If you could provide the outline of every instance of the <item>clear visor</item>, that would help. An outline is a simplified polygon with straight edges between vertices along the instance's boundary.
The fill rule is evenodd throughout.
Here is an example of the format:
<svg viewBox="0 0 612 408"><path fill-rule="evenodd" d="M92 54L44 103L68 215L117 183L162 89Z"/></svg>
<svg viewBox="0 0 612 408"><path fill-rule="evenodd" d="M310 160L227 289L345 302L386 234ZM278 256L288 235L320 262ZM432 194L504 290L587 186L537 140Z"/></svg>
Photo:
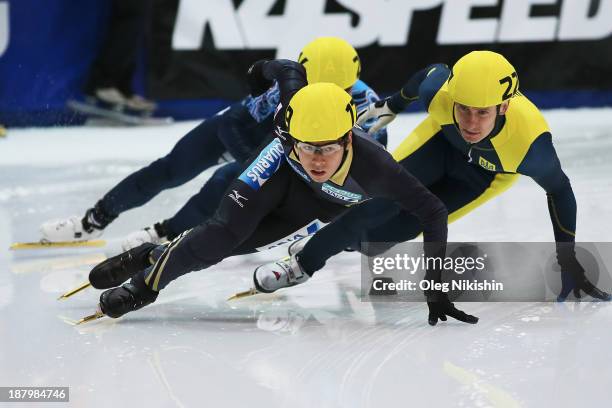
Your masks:
<svg viewBox="0 0 612 408"><path fill-rule="evenodd" d="M341 141L340 141L322 145L314 145L303 142L297 142L295 145L298 150L302 153L309 155L320 154L324 156L328 156L343 150L345 144Z"/></svg>

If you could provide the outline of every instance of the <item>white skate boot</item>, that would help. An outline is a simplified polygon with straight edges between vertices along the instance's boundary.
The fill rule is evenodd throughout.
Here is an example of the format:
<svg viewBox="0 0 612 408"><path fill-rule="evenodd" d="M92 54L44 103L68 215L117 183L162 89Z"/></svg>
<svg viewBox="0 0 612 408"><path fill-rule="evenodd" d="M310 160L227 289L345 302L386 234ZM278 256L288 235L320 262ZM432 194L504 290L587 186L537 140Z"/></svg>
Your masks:
<svg viewBox="0 0 612 408"><path fill-rule="evenodd" d="M294 256L290 256L278 261L265 264L260 266L255 270L253 279L256 291L264 293L270 293L282 288L293 286L305 282L310 278L309 275L303 272L299 264Z"/></svg>
<svg viewBox="0 0 612 408"><path fill-rule="evenodd" d="M84 241L90 240L102 236L103 230L92 227L88 230L83 227L82 218L77 216L72 216L66 219L56 219L47 221L41 225L40 229L43 241L52 242L61 242Z"/></svg>
<svg viewBox="0 0 612 408"><path fill-rule="evenodd" d="M291 243L289 247L288 248L288 252L289 256L294 256L302 250L306 244L312 237L314 235L310 235L305 237Z"/></svg>
<svg viewBox="0 0 612 408"><path fill-rule="evenodd" d="M292 243L288 248L289 256L282 259L276 262L267 263L256 268L253 275L254 287L246 291L239 292L231 296L228 300L234 300L243 298L261 293L271 293L281 288L293 286L305 282L311 277L302 270L296 258L296 256L302 249L311 236L308 236Z"/></svg>
<svg viewBox="0 0 612 408"><path fill-rule="evenodd" d="M139 246L144 243L148 243L159 244L165 242L165 237L160 237L158 232L154 225L131 233L123 240L121 245L123 250L126 251Z"/></svg>

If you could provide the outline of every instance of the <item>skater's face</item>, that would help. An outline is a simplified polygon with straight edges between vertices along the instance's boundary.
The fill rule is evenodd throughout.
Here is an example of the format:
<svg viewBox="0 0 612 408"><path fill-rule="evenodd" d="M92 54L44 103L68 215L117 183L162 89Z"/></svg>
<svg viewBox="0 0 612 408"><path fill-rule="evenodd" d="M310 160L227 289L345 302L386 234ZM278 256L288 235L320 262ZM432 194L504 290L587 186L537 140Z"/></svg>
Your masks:
<svg viewBox="0 0 612 408"><path fill-rule="evenodd" d="M300 163L314 182L322 183L330 179L340 166L346 149L350 146L352 139L352 134L350 131L345 143L339 142L301 143L296 143L296 150Z"/></svg>
<svg viewBox="0 0 612 408"><path fill-rule="evenodd" d="M497 114L497 107L493 106L485 108L477 108L466 106L455 102L454 111L454 115L462 137L467 143L477 143L489 135L492 131L495 125ZM505 102L500 105L499 114L504 116L508 107L508 102Z"/></svg>

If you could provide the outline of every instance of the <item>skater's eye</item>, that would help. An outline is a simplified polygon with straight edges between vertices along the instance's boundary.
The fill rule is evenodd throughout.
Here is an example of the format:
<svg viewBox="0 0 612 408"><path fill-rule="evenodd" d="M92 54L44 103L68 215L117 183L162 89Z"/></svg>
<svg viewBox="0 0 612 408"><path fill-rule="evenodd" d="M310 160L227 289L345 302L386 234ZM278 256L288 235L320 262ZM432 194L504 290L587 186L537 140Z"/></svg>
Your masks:
<svg viewBox="0 0 612 408"><path fill-rule="evenodd" d="M333 154L339 151L343 148L342 144L338 143L333 143L320 146L310 144L302 142L298 142L296 145L298 149L302 152L306 154L314 154L319 153L325 156Z"/></svg>

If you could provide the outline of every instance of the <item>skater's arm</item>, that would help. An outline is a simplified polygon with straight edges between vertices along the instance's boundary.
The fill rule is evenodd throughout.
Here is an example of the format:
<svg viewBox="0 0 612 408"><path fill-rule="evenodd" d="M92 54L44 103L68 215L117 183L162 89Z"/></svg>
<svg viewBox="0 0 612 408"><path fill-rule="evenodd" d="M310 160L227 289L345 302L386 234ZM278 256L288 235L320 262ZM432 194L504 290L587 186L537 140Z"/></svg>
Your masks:
<svg viewBox="0 0 612 408"><path fill-rule="evenodd" d="M380 182L383 190L382 192L386 197L398 201L405 210L417 217L422 227L424 242L446 243L447 239L448 223L448 212L443 202L428 189L417 179L400 165L398 163L393 170L385 173Z"/></svg>
<svg viewBox="0 0 612 408"><path fill-rule="evenodd" d="M256 97L248 97L228 111L225 115L226 118L221 122L220 127L219 137L224 145L236 160L242 163L250 159L252 155L270 142L271 138L264 138L267 140L259 140L258 136L259 132L254 130L258 125L269 119L276 109L279 103L280 95L278 84L274 82L274 85L262 94Z"/></svg>
<svg viewBox="0 0 612 408"><path fill-rule="evenodd" d="M277 60L266 61L262 67L262 73L264 77L270 80L274 80L278 83L280 92L280 102L284 108L287 106L291 98L296 92L307 84L307 80L305 68L300 64L294 61L278 59L280 60Z"/></svg>
<svg viewBox="0 0 612 408"><path fill-rule="evenodd" d="M534 141L519 168L518 172L532 177L546 191L549 213L555 235L557 260L561 268L562 289L557 300L564 301L573 290L575 297L580 297L581 290L593 297L602 300L611 301L611 296L597 287L586 278L584 268L576 258L575 247L575 235L577 207L575 197L569 179L563 171L552 142L552 138L550 132L545 132Z"/></svg>
<svg viewBox="0 0 612 408"><path fill-rule="evenodd" d="M394 160L391 155L379 146L367 145L361 142L359 146L366 151L361 157L368 157L368 160L355 161L353 172L362 181L370 196L384 197L398 202L403 209L417 217L421 225L425 242L440 243L446 244L447 236L448 211L442 201L430 191L415 177Z"/></svg>
<svg viewBox="0 0 612 408"><path fill-rule="evenodd" d="M280 93L278 85L275 81L274 84L267 91L256 97L249 96L242 101L242 105L247 109L252 117L257 123L261 123L273 114L277 107L280 99Z"/></svg>
<svg viewBox="0 0 612 408"><path fill-rule="evenodd" d="M286 127L285 118L285 109L288 105L292 97L298 90L307 85L307 80L305 68L300 64L294 61L286 60L272 60L270 61L262 60L257 62L249 69L248 76L249 83L271 83L276 80L280 91L279 100L279 104L274 116L275 128L275 134L285 142L289 142L283 133Z"/></svg>
<svg viewBox="0 0 612 408"><path fill-rule="evenodd" d="M550 132L545 132L534 141L517 171L532 178L546 191L549 213L553 225L555 240L559 242L573 242L575 238L576 218L577 207L575 197L569 179L562 169L561 165L553 145Z"/></svg>
<svg viewBox="0 0 612 408"><path fill-rule="evenodd" d="M356 107L357 113L367 108L368 106L380 100L379 96L375 91L362 81L358 80L353 87L351 93ZM368 135L384 146L387 147L388 136L386 127L383 127ZM376 120L375 118L371 118L360 125L367 133L374 124L375 124Z"/></svg>
<svg viewBox="0 0 612 408"><path fill-rule="evenodd" d="M423 106L428 110L432 100L447 80L451 72L445 64L435 64L429 66L413 75L407 83L403 86L401 90L387 99L370 104L367 108L358 112L357 123L362 126L369 121L373 121L368 133L372 134L383 128L393 121L397 114L404 110L413 101L420 100Z"/></svg>
<svg viewBox="0 0 612 408"><path fill-rule="evenodd" d="M444 64L432 64L412 75L411 77L402 88L388 99L388 107L395 113L399 113L406 109L409 104L417 100L421 99L425 107L428 107L431 100L440 87L446 80L450 72L449 68Z"/></svg>

